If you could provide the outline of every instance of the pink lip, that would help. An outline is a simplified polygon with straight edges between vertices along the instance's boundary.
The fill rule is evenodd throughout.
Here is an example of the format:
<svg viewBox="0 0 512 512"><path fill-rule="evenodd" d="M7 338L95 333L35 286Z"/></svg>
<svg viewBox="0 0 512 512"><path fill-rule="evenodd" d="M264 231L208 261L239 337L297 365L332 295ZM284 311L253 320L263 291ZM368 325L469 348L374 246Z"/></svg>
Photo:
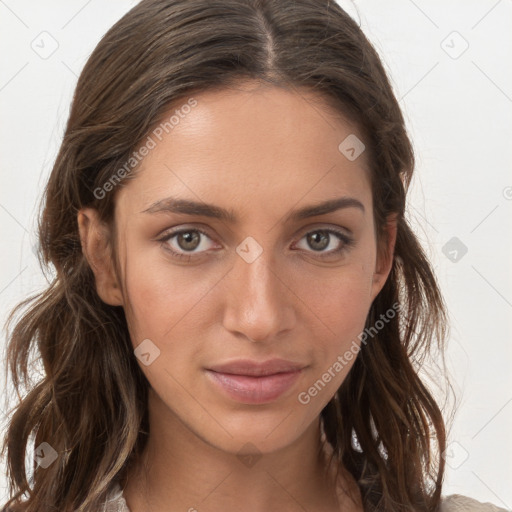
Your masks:
<svg viewBox="0 0 512 512"><path fill-rule="evenodd" d="M283 359L273 359L262 362L248 359L240 359L208 367L207 369L215 372L239 375L256 376L261 376L272 375L277 373L290 372L303 369L306 365Z"/></svg>
<svg viewBox="0 0 512 512"><path fill-rule="evenodd" d="M276 399L292 386L300 374L301 370L290 372L257 377L252 376L228 374L207 370L207 374L211 377L213 382L218 385L232 398L238 401L250 404L257 404L270 402Z"/></svg>
<svg viewBox="0 0 512 512"><path fill-rule="evenodd" d="M261 363L249 360L240 360L207 368L206 372L213 383L234 400L249 404L259 404L274 401L291 387L301 375L304 365L281 359L275 359Z"/></svg>

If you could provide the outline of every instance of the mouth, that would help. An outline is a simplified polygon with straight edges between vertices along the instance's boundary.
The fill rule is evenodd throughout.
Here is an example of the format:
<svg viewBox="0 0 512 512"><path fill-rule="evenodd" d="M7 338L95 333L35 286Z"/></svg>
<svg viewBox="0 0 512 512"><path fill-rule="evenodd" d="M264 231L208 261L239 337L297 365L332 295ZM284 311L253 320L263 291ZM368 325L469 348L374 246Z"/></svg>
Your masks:
<svg viewBox="0 0 512 512"><path fill-rule="evenodd" d="M206 369L220 373L257 377L293 372L304 368L307 365L284 359L273 359L261 362L256 360L244 359L233 360L228 362L211 366Z"/></svg>
<svg viewBox="0 0 512 512"><path fill-rule="evenodd" d="M276 400L293 386L302 373L303 369L295 369L295 370L257 376L244 374L225 373L207 369L206 373L215 387L225 395L231 399L242 403L251 404L260 404L272 402Z"/></svg>
<svg viewBox="0 0 512 512"><path fill-rule="evenodd" d="M291 388L301 375L307 365L283 359L274 359L262 362L244 359L231 361L206 368L206 374L218 390L231 399L248 404L260 404L274 401Z"/></svg>

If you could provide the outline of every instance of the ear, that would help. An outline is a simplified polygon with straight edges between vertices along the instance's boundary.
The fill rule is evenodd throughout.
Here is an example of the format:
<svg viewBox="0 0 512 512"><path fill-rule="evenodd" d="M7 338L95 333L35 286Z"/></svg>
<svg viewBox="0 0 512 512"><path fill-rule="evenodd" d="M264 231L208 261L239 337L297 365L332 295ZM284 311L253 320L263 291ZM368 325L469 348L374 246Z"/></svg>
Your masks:
<svg viewBox="0 0 512 512"><path fill-rule="evenodd" d="M102 301L113 306L123 305L124 301L115 271L111 255L111 235L106 225L100 221L98 211L92 208L84 208L78 211L77 218L81 242L82 251L92 270L95 276L96 288L98 294Z"/></svg>
<svg viewBox="0 0 512 512"><path fill-rule="evenodd" d="M392 267L394 255L394 251L397 234L397 214L390 214L384 227L384 238L378 248L377 251L376 265L372 280L371 298L372 302L384 286Z"/></svg>

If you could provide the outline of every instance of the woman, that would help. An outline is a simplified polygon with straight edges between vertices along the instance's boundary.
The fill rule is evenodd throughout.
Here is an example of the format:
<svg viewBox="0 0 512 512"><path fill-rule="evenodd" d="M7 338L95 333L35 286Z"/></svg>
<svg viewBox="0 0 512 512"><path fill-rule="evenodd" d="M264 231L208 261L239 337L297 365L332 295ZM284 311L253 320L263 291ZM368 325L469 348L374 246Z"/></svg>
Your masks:
<svg viewBox="0 0 512 512"><path fill-rule="evenodd" d="M4 511L118 511L221 510L395 511L500 510L461 496L442 498L446 428L438 405L417 374L418 363L445 338L446 308L430 265L403 215L415 159L400 110L377 53L354 22L335 2L265 0L144 0L114 25L97 46L79 78L64 139L46 190L39 232L43 260L57 271L50 288L33 300L10 334L8 357L15 386L29 384L29 351L38 350L46 372L14 410L5 441L12 496ZM33 441L33 467L25 467L25 452Z"/></svg>

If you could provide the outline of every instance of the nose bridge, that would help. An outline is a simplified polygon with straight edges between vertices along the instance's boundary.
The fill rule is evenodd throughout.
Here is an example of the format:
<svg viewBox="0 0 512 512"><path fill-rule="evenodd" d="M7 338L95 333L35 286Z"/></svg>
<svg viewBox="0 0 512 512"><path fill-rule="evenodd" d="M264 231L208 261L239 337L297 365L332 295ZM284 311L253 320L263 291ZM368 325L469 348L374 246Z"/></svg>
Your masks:
<svg viewBox="0 0 512 512"><path fill-rule="evenodd" d="M293 316L293 308L283 278L279 275L271 249L265 249L254 237L247 237L236 248L237 256L229 280L230 293L227 295L231 298L226 306L225 317L225 327L232 331L237 331L254 341L263 340L274 337L282 330L291 328Z"/></svg>

